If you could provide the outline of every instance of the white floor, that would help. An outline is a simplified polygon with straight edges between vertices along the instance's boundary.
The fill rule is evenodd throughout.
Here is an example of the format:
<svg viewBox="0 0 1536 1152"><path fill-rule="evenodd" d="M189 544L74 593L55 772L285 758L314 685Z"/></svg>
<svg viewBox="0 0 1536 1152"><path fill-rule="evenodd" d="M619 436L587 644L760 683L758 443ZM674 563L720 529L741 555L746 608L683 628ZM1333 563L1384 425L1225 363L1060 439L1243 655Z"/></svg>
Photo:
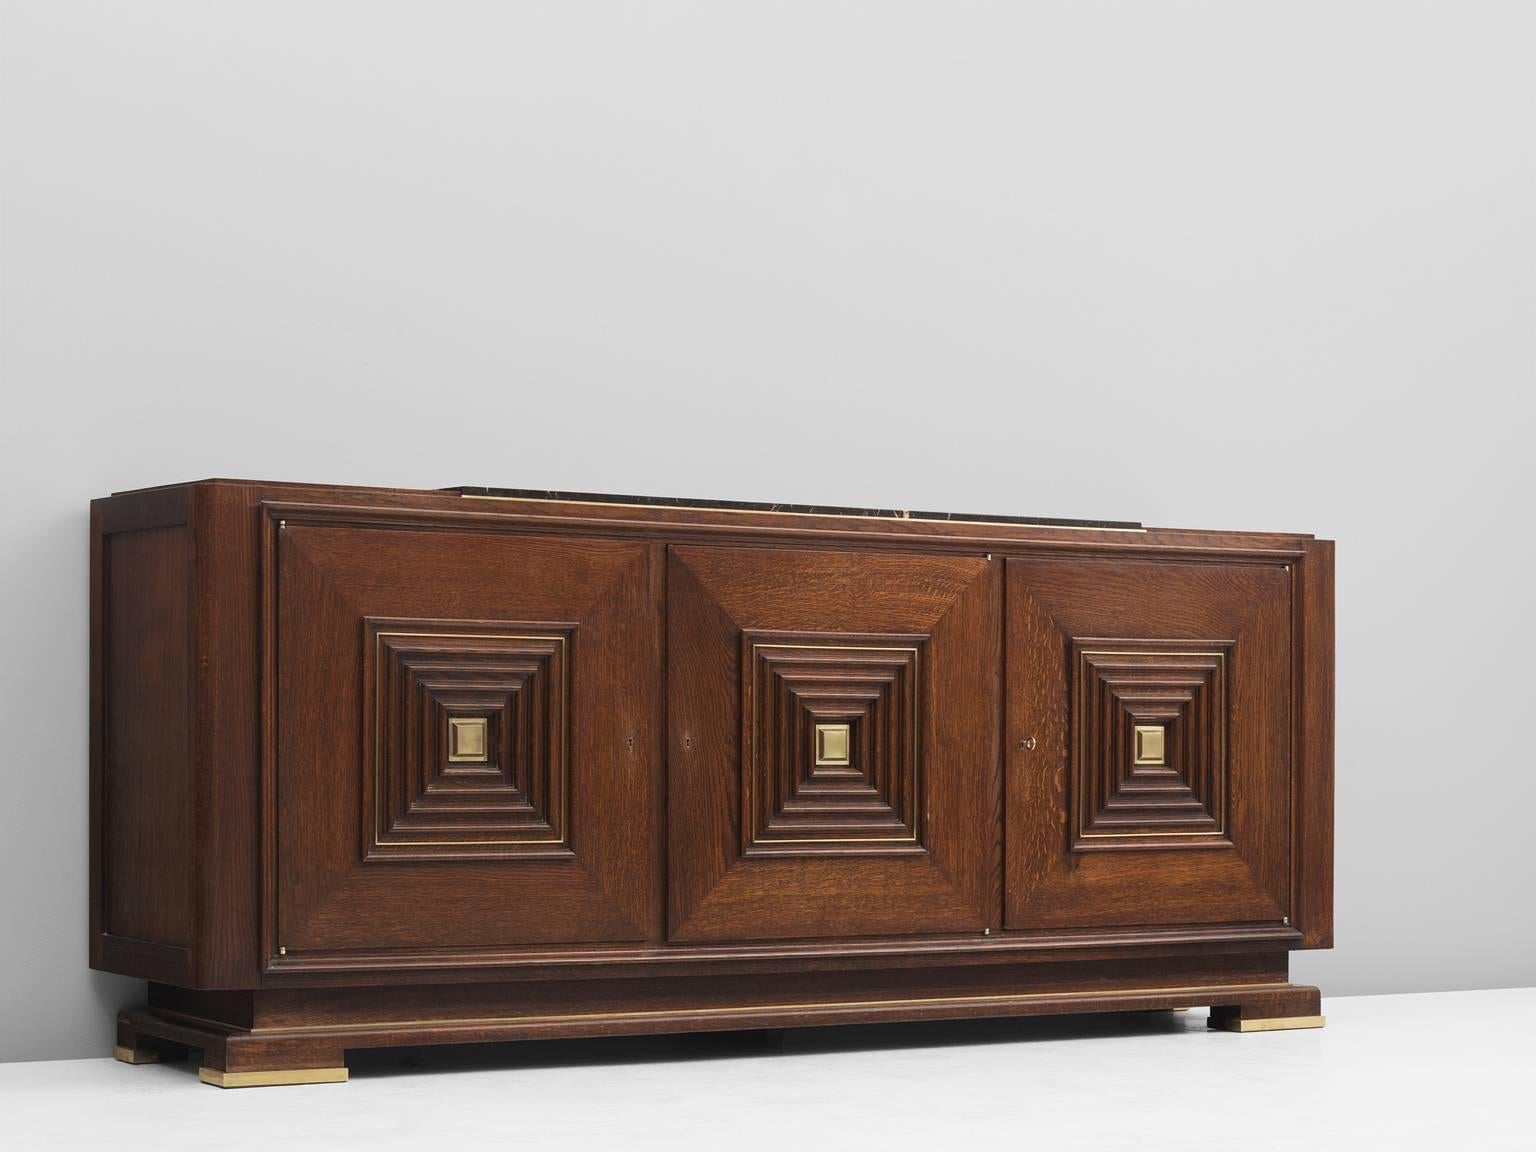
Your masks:
<svg viewBox="0 0 1536 1152"><path fill-rule="evenodd" d="M154 1147L501 1149L671 1148L689 1152L919 1146L941 1152L975 1140L1003 1149L1135 1149L1366 1148L1536 1149L1536 989L1326 1000L1324 1030L1240 1035L1206 1030L1202 1012L791 1031L777 1049L756 1035L538 1043L351 1055L349 1084L221 1091L198 1083L195 1063L129 1067L109 1059L0 1065L0 1143L15 1149L97 1146L118 1150Z"/></svg>

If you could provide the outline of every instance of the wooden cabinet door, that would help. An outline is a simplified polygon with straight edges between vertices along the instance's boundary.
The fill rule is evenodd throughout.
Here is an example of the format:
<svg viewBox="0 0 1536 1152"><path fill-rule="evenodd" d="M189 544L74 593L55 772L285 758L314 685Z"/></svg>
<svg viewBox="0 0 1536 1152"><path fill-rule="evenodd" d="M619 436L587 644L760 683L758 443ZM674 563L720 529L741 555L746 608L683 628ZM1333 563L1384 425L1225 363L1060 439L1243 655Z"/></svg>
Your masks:
<svg viewBox="0 0 1536 1152"><path fill-rule="evenodd" d="M268 942L290 965L305 959L427 954L447 961L517 945L640 940L660 935L660 551L637 543L392 527L290 511L272 534L268 605L272 715L269 736Z"/></svg>
<svg viewBox="0 0 1536 1152"><path fill-rule="evenodd" d="M978 930L996 925L1001 783L999 759L1000 570L985 558L758 548L674 547L668 560L669 874L670 936L681 942Z"/></svg>
<svg viewBox="0 0 1536 1152"><path fill-rule="evenodd" d="M1006 925L1017 929L1283 921L1290 913L1292 623L1289 569L1282 563L1211 563L1132 559L1017 559L1006 562L1007 662Z"/></svg>

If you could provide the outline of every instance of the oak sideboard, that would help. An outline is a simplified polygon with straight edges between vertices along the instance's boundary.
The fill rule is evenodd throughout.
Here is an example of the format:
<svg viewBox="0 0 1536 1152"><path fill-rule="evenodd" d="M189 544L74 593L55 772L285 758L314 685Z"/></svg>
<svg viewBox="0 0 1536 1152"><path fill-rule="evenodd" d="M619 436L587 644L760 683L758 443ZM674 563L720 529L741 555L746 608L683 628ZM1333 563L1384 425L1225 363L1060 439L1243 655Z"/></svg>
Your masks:
<svg viewBox="0 0 1536 1152"><path fill-rule="evenodd" d="M1321 1025L1318 989L1289 982L1289 952L1332 944L1333 544L1303 534L1175 531L1129 524L471 489L420 491L214 480L113 495L91 504L90 964L149 981L147 1005L119 1015L117 1057L135 1063L200 1051L204 1081L228 1087L346 1079L345 1052L364 1047L1052 1013L1210 1008L1212 1024L1243 1032Z"/></svg>

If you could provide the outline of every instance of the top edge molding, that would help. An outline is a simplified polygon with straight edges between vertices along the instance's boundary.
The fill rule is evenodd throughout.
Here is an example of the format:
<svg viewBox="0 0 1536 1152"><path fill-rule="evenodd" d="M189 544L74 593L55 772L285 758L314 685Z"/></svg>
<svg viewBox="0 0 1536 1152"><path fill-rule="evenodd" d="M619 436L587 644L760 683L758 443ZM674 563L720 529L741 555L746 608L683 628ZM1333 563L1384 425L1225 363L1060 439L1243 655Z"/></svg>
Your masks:
<svg viewBox="0 0 1536 1152"><path fill-rule="evenodd" d="M468 498L558 502L602 506L656 507L685 510L718 510L739 512L951 523L1001 524L1128 531L1146 531L1138 521L1102 520L890 509L675 497L468 486L455 486L443 490Z"/></svg>

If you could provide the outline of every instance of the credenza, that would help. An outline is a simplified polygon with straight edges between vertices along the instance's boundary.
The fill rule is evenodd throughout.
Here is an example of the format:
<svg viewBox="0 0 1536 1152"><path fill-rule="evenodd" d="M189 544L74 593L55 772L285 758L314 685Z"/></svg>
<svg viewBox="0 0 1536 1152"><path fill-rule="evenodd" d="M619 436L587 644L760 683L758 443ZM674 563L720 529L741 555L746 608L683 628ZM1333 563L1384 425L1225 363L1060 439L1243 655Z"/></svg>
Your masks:
<svg viewBox="0 0 1536 1152"><path fill-rule="evenodd" d="M216 480L117 494L91 504L90 964L148 981L147 1005L120 1014L115 1056L131 1063L201 1052L203 1081L227 1087L346 1079L345 1052L365 1047L1074 1012L1211 1008L1211 1024L1240 1032L1321 1026L1319 991L1289 982L1289 951L1332 945L1333 544L1303 534L1175 531L1130 524L477 489L422 491Z"/></svg>

